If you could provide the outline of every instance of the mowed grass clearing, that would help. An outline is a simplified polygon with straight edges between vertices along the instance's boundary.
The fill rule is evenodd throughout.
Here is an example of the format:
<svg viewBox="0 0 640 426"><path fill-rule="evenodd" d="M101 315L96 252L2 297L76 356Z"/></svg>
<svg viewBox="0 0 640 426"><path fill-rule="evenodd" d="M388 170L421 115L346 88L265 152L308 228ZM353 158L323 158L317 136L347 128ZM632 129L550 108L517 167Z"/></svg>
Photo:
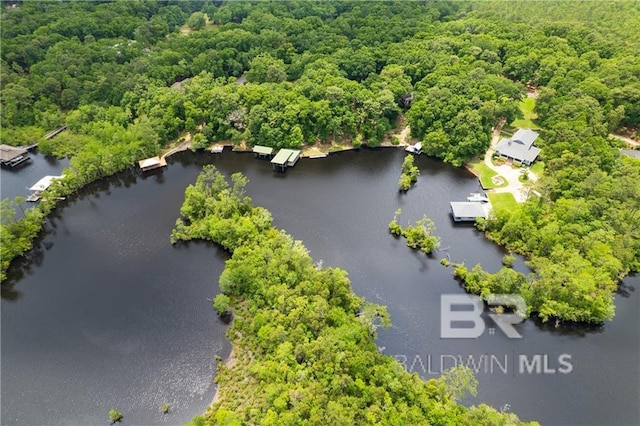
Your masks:
<svg viewBox="0 0 640 426"><path fill-rule="evenodd" d="M538 177L542 176L542 175L544 171L544 162L542 161L536 161L530 169L532 173L536 174Z"/></svg>
<svg viewBox="0 0 640 426"><path fill-rule="evenodd" d="M522 113L525 118L519 118L515 120L511 123L509 127L516 128L520 128L539 129L539 126L536 125L534 121L538 117L534 110L537 99L526 97L520 101L518 106Z"/></svg>
<svg viewBox="0 0 640 426"><path fill-rule="evenodd" d="M512 193L506 192L501 193L489 193L487 194L491 204L494 211L505 210L512 211L517 208L517 202L514 197Z"/></svg>
<svg viewBox="0 0 640 426"><path fill-rule="evenodd" d="M502 183L496 185L493 181L493 178L500 175L486 165L482 159L471 162L468 166L479 178L483 188L488 189L499 188L507 186L508 184L507 180L502 176Z"/></svg>

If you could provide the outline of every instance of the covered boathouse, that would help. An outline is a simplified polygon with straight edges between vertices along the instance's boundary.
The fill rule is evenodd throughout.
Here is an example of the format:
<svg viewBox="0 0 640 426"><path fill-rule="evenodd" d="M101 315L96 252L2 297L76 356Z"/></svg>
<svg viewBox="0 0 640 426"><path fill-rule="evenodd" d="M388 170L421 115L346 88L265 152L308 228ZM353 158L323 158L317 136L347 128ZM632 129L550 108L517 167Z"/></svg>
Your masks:
<svg viewBox="0 0 640 426"><path fill-rule="evenodd" d="M284 172L287 169L285 168L294 166L300 157L301 151L297 150L285 149L281 149L271 161L274 171Z"/></svg>
<svg viewBox="0 0 640 426"><path fill-rule="evenodd" d="M140 168L143 172L163 167L167 165L165 157L159 157L157 156L138 161L138 163Z"/></svg>
<svg viewBox="0 0 640 426"><path fill-rule="evenodd" d="M255 145L252 149L252 150L256 155L257 158L268 158L270 159L272 157L273 149L272 147L261 146L259 145Z"/></svg>
<svg viewBox="0 0 640 426"><path fill-rule="evenodd" d="M450 204L454 221L458 222L469 221L474 221L479 218L487 218L491 207L490 203L486 203L474 201L473 202L468 201L464 202L450 202Z"/></svg>
<svg viewBox="0 0 640 426"><path fill-rule="evenodd" d="M0 163L2 166L15 167L29 160L28 150L24 148L10 146L5 144L0 144Z"/></svg>

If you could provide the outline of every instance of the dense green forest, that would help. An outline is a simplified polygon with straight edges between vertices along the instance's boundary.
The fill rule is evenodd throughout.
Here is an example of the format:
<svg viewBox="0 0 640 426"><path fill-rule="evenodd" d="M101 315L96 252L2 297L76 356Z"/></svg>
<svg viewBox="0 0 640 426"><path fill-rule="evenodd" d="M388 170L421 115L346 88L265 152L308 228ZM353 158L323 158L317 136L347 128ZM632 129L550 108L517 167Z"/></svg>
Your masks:
<svg viewBox="0 0 640 426"><path fill-rule="evenodd" d="M539 195L511 210L500 210L479 225L494 241L528 257L534 273L527 277L507 267L494 274L457 264L455 271L468 291L484 295L517 291L543 320L601 322L614 316L613 296L619 279L631 271L640 271L640 162L619 156L619 142L607 137L611 131L640 127L640 2L343 2L162 1L3 1L1 23L0 83L2 144L23 145L39 141L40 153L72 157L64 178L52 185L38 205L16 222L14 201L2 200L1 247L2 281L13 258L25 254L60 196L69 195L90 182L125 169L190 133L196 149L220 141L294 148L335 142L376 147L390 139L390 131L407 123L427 154L458 167L487 150L494 125L519 115L517 104L530 85L538 88L537 112L545 172L534 188ZM482 406L467 409L456 403L473 381L463 370L441 380L422 381L376 350L375 329L387 321L385 309L355 297L343 270L317 268L300 242L273 228L268 210L253 206L243 190L247 180L236 174L230 183L209 168L187 192L186 199L172 240L201 238L215 241L233 253L219 282L228 299L217 298L219 311L232 310L235 319L229 333L235 349L234 363L219 368L220 400L193 424L428 424L516 424L517 417ZM68 130L48 141L40 139L49 131L65 124ZM431 230L426 220L419 227Z"/></svg>
<svg viewBox="0 0 640 426"><path fill-rule="evenodd" d="M345 271L333 268L321 268L314 263L302 243L272 226L272 215L264 208L254 207L245 193L246 178L238 173L231 176L231 184L212 166L205 166L195 184L187 188L181 213L171 237L173 242L198 238L214 241L232 253L219 280L220 287L233 311L234 319L228 334L234 346L229 363L219 365L216 379L219 386L216 401L207 413L194 419L191 425L239 425L243 424L282 425L427 424L512 425L521 424L515 414L499 412L485 405L468 408L456 403L468 392L473 392L477 383L468 367L450 371L438 379L423 381L416 373L410 374L390 356L380 354L374 340L378 326L389 326L386 308L367 302L353 293Z"/></svg>
<svg viewBox="0 0 640 426"><path fill-rule="evenodd" d="M540 195L511 211L501 211L481 226L497 242L530 257L534 276L500 287L484 276L478 278L484 295L507 287L526 295L531 310L548 319L600 322L614 315L613 296L619 277L640 269L639 162L619 157L618 143L606 137L611 130L640 125L640 37L637 30L640 8L637 2L566 2L544 3L442 2L225 2L204 1L4 2L2 12L0 77L2 142L17 145L30 143L64 123L68 130L52 140L39 142L41 153L72 157L64 179L52 186L38 207L16 223L11 200L2 201L2 279L12 259L26 253L57 197L70 194L87 183L130 167L138 159L157 154L168 144L191 132L196 149L217 141L291 147L336 141L377 146L386 141L392 128L405 120L428 154L457 166L487 150L493 125L518 116L517 103L529 84L540 88L536 109L546 170L536 189Z"/></svg>

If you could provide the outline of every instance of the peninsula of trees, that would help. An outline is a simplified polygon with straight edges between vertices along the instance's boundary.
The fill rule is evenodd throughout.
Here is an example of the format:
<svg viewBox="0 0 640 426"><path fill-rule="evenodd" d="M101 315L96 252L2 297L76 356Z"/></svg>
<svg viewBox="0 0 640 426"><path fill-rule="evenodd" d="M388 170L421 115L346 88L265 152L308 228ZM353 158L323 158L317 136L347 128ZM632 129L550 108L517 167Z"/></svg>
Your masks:
<svg viewBox="0 0 640 426"><path fill-rule="evenodd" d="M179 219L171 236L171 242L198 239L214 241L232 253L219 280L221 291L227 296L233 311L234 320L228 332L233 348L232 361L219 365L216 379L218 386L216 401L207 413L194 419L191 425L238 425L245 424L278 425L310 424L325 425L382 424L436 424L513 425L522 424L514 413L501 413L483 404L469 408L457 404L458 400L475 389L475 378L468 367L448 372L440 379L424 381L415 373L410 374L394 359L379 352L374 340L378 326L390 325L386 308L366 301L353 293L345 271L335 268L321 268L315 264L303 245L284 232L273 227L271 214L265 208L253 206L244 189L248 179L238 173L231 176L231 184L212 166L205 166L195 184L187 188Z"/></svg>

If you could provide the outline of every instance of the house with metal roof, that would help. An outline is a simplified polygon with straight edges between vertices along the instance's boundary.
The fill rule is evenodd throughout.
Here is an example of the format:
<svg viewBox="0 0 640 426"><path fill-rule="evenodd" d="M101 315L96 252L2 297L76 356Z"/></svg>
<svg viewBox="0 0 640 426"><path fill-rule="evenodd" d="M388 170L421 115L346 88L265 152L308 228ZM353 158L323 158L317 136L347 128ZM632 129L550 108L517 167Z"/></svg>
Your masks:
<svg viewBox="0 0 640 426"><path fill-rule="evenodd" d="M531 129L520 129L510 138L501 140L497 145L495 149L496 155L505 158L505 159L518 162L524 165L530 165L535 161L541 150L533 145L539 134Z"/></svg>

